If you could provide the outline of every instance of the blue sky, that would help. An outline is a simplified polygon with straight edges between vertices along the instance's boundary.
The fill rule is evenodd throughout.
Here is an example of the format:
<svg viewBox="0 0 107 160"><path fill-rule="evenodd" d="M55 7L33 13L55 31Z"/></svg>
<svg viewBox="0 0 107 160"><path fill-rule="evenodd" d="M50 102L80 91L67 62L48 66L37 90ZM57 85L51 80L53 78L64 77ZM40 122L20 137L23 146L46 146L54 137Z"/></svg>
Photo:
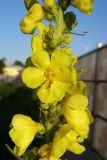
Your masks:
<svg viewBox="0 0 107 160"><path fill-rule="evenodd" d="M23 0L0 0L0 58L5 57L7 58L9 63L13 63L16 60L20 60L24 62L27 57L31 55L31 45L30 47L31 41L31 36L29 35L24 35L20 30L19 25L21 18L25 16L26 12L26 11ZM88 31L87 35L80 37L82 36L77 36L73 35L73 40L71 44L73 53L75 53L79 56L93 49L95 49L98 42L103 42L105 45L107 42L107 0L95 0L94 10L92 15L90 16L84 14L75 9L75 12L77 16L78 20L78 25L76 29L77 32L82 31Z"/></svg>

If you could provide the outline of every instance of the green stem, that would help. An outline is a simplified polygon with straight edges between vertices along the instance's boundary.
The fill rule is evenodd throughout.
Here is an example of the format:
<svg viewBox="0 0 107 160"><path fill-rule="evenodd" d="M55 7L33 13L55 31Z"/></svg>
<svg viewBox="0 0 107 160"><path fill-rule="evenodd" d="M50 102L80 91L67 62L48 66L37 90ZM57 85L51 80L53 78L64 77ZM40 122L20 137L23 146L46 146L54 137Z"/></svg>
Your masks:
<svg viewBox="0 0 107 160"><path fill-rule="evenodd" d="M82 36L83 36L87 34L88 32L79 33L71 32L69 33L77 35Z"/></svg>
<svg viewBox="0 0 107 160"><path fill-rule="evenodd" d="M19 160L23 160L23 159L16 155L12 149L10 148L8 144L5 144L6 147L10 152L13 156Z"/></svg>

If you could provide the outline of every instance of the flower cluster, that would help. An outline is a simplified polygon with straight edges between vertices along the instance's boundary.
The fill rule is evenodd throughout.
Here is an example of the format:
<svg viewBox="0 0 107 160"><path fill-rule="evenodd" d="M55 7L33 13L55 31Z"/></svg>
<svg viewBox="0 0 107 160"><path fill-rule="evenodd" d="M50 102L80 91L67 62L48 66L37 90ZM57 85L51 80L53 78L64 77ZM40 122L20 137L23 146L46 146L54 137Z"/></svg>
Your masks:
<svg viewBox="0 0 107 160"><path fill-rule="evenodd" d="M65 12L69 6L75 7L84 13L91 14L93 6L93 0L70 0L72 1L59 0L56 4L56 0L44 0L44 4L33 0L25 0L25 5L28 11L27 15L21 20L20 27L21 31L26 34L33 34L31 43L32 51L31 57L28 57L25 64L25 68L22 74L22 80L25 85L33 90L33 99L39 102L40 118L37 122L33 121L30 117L20 114L14 115L11 124L11 129L9 134L13 142L15 143L14 152L17 156L22 156L22 159L35 160L35 159L44 160L59 160L67 150L68 150L76 154L79 154L85 151L85 147L81 144L88 136L90 123L94 122L90 112L87 107L88 103L86 84L79 79L79 73L76 69L75 65L77 61L77 57L74 53L73 55L70 45L72 38L71 30L76 27L77 23L76 17L74 13L70 11L69 12ZM32 149L26 150L31 143L35 137L42 139L40 146Z"/></svg>

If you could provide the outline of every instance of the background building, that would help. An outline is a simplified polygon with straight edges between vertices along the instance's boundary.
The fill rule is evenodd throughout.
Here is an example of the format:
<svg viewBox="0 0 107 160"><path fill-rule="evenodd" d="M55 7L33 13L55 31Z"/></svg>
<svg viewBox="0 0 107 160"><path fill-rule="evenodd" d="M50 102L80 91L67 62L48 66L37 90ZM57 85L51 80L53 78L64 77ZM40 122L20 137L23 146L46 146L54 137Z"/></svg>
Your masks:
<svg viewBox="0 0 107 160"><path fill-rule="evenodd" d="M86 67L86 71L87 70L80 78L86 82L87 82L88 90L88 96L90 100L89 107L93 114L95 119L92 127L91 140L91 145L98 153L101 159L102 160L107 160L107 45L103 46L98 47L96 50L95 50L91 52L80 57L79 57L77 65L77 68Z"/></svg>
<svg viewBox="0 0 107 160"><path fill-rule="evenodd" d="M0 81L4 83L13 83L16 79L16 82L18 78L19 80L21 77L21 73L23 69L23 67L18 65L7 65L3 68L3 72L4 73L0 74Z"/></svg>

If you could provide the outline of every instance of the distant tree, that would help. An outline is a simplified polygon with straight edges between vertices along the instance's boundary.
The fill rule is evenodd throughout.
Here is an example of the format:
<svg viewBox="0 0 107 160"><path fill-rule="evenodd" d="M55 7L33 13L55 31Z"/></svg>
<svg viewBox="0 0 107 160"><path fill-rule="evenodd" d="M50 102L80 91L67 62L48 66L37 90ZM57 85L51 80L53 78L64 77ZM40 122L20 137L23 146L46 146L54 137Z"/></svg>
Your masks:
<svg viewBox="0 0 107 160"><path fill-rule="evenodd" d="M14 62L14 65L18 65L23 67L24 65L21 61L17 60Z"/></svg>
<svg viewBox="0 0 107 160"><path fill-rule="evenodd" d="M3 59L0 59L0 74L4 73L3 72L3 68L7 65L5 63L6 59L5 58L1 58Z"/></svg>

